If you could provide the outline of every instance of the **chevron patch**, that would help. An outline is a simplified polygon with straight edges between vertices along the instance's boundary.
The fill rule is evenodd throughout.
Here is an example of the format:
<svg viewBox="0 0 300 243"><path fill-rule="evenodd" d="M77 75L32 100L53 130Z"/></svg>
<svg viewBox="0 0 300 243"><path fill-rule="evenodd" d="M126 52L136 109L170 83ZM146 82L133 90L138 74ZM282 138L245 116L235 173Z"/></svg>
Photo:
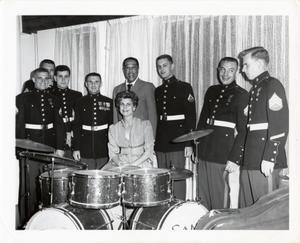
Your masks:
<svg viewBox="0 0 300 243"><path fill-rule="evenodd" d="M190 102L194 102L195 100L195 98L190 94L189 93L188 100Z"/></svg>
<svg viewBox="0 0 300 243"><path fill-rule="evenodd" d="M283 107L282 100L274 91L274 93L270 99L269 100L269 106L270 110L274 111L278 111L282 109Z"/></svg>
<svg viewBox="0 0 300 243"><path fill-rule="evenodd" d="M248 110L249 106L247 105L244 110L244 115L247 116L248 116Z"/></svg>

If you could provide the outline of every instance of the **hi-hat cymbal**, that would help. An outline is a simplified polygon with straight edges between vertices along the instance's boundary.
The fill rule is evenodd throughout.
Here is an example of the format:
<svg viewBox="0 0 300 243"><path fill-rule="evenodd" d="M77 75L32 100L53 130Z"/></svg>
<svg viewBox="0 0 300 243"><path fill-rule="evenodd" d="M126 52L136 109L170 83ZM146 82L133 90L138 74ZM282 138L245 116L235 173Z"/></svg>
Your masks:
<svg viewBox="0 0 300 243"><path fill-rule="evenodd" d="M51 163L52 161L56 164L61 164L75 167L80 166L84 168L82 169L86 168L86 164L85 163L74 160L64 157L59 156L55 154L49 154L39 153L24 151L25 152L21 152L20 155L25 157L33 159L39 161L47 162Z"/></svg>
<svg viewBox="0 0 300 243"><path fill-rule="evenodd" d="M193 176L193 172L189 170L182 168L178 168L172 167L170 168L171 176L171 180L181 180L189 178Z"/></svg>
<svg viewBox="0 0 300 243"><path fill-rule="evenodd" d="M177 143L180 142L184 142L194 140L205 136L213 132L213 129L203 129L205 130L192 131L186 134L181 136L174 139L173 142Z"/></svg>
<svg viewBox="0 0 300 243"><path fill-rule="evenodd" d="M26 139L16 139L16 147L32 150L44 152L51 152L55 151L55 149L49 146Z"/></svg>

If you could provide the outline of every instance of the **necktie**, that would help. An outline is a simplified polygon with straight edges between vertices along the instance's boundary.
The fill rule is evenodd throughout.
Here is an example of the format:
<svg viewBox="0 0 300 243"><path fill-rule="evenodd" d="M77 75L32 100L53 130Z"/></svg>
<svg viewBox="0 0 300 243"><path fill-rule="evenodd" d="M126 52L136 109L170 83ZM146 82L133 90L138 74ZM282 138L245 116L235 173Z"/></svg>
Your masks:
<svg viewBox="0 0 300 243"><path fill-rule="evenodd" d="M132 86L132 84L128 84L127 87L128 85L128 91L130 91Z"/></svg>

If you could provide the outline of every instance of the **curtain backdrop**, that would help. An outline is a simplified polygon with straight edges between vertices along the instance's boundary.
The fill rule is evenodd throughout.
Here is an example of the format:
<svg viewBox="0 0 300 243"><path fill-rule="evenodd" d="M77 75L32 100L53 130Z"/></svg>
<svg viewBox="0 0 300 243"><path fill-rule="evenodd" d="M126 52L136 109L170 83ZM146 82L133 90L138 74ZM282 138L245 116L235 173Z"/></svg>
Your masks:
<svg viewBox="0 0 300 243"><path fill-rule="evenodd" d="M255 46L263 46L270 52L270 59L269 70L271 75L279 79L285 87L288 94L289 78L289 28L289 20L287 16L194 16L141 16L109 21L107 25L107 31L106 80L110 83L109 92L110 94L115 86L125 81L122 72L122 61L129 56L135 56L140 61L140 78L153 83L157 87L161 82L156 72L155 61L156 57L165 53L172 55L174 61L176 78L191 84L195 94L198 120L202 108L204 95L209 86L218 83L216 70L219 60L225 56L236 57L243 50ZM237 83L248 91L252 87L238 74Z"/></svg>
<svg viewBox="0 0 300 243"><path fill-rule="evenodd" d="M99 55L97 46L99 41L98 38L98 27L97 23L91 23L93 24L78 25L70 27L60 28L56 29L55 42L55 60L56 65L66 65L70 67L71 71L71 81L69 87L75 90L81 91L83 95L86 94L86 90L84 86L84 79L86 75L91 72L97 72L98 68L98 59Z"/></svg>

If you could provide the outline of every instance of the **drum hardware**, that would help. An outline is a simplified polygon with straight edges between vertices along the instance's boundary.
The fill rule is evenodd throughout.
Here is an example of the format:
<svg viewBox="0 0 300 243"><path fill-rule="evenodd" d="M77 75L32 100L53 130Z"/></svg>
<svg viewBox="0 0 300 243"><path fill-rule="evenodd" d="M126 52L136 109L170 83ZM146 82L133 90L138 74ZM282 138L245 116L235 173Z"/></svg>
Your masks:
<svg viewBox="0 0 300 243"><path fill-rule="evenodd" d="M177 143L181 142L185 142L193 140L195 147L195 154L193 170L193 179L192 177L193 185L193 196L192 198L196 201L198 201L198 156L198 147L199 141L198 143L197 139L208 135L213 132L213 129L203 129L205 130L191 131L186 134L181 136L174 139L173 142Z"/></svg>
<svg viewBox="0 0 300 243"><path fill-rule="evenodd" d="M40 143L34 142L32 140L26 139L16 139L16 147L22 148L27 150L31 150L43 152L54 152L55 150L55 149L51 147Z"/></svg>
<svg viewBox="0 0 300 243"><path fill-rule="evenodd" d="M183 180L191 177L192 175L193 177L193 172L189 170L182 168L175 168L175 167L173 164L171 167L170 165L171 179L172 180Z"/></svg>

